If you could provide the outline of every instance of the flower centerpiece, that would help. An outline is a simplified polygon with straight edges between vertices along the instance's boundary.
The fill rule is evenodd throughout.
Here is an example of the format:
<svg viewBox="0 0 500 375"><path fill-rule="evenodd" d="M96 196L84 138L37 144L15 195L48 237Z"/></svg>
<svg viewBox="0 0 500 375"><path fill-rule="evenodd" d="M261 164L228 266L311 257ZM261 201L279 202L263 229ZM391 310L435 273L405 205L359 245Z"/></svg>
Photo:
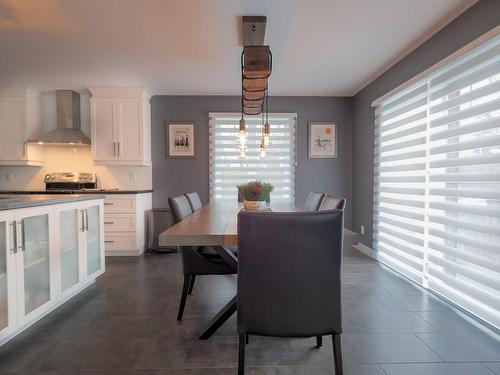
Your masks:
<svg viewBox="0 0 500 375"><path fill-rule="evenodd" d="M271 184L260 181L251 181L247 183L237 186L239 193L244 199L244 208L248 210L263 210L267 208L267 202L269 201L270 193L275 189Z"/></svg>

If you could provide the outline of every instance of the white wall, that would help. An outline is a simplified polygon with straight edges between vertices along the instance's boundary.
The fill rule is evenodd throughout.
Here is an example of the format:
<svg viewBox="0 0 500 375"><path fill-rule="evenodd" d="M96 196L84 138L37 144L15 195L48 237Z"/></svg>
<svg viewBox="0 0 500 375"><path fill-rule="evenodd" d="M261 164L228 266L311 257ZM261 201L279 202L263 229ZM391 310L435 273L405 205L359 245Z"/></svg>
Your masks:
<svg viewBox="0 0 500 375"><path fill-rule="evenodd" d="M40 153L40 159L44 161L44 167L10 166L0 166L0 190L41 190L46 189L43 180L45 174L53 172L83 172L96 173L98 177L98 186L102 188L137 189L152 189L152 167L130 167L116 166L110 167L94 165L91 155L90 147L81 148L30 145L29 147L35 147ZM55 91L49 91L41 94L43 130L47 131L55 128L56 120L56 106ZM90 137L90 95L86 92L81 92L81 113L82 131Z"/></svg>

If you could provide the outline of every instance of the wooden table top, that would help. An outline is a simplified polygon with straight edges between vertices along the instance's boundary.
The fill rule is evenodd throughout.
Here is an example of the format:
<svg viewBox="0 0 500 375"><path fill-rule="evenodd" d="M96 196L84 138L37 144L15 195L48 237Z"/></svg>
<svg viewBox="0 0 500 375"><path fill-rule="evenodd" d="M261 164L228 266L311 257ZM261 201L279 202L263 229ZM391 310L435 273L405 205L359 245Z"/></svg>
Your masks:
<svg viewBox="0 0 500 375"><path fill-rule="evenodd" d="M242 208L242 203L218 202L210 202L197 211L180 222L167 229L159 235L159 246L212 246L217 245L232 246L237 245L237 217L238 213ZM303 208L290 203L271 203L270 207L272 211L287 212L294 212L303 211Z"/></svg>

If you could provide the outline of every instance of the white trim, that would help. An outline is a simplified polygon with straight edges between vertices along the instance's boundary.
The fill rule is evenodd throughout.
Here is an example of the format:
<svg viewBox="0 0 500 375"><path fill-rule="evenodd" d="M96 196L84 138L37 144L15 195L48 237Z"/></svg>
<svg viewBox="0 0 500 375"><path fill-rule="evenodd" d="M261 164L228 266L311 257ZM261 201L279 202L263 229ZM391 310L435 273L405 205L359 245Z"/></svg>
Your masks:
<svg viewBox="0 0 500 375"><path fill-rule="evenodd" d="M441 68L455 59L477 47L489 39L494 37L500 34L500 26L497 26L481 36L430 67L415 76L409 80L401 84L395 88L383 95L373 101L371 105L373 107L377 106L386 99L392 96L398 92L408 87L422 79L426 76Z"/></svg>

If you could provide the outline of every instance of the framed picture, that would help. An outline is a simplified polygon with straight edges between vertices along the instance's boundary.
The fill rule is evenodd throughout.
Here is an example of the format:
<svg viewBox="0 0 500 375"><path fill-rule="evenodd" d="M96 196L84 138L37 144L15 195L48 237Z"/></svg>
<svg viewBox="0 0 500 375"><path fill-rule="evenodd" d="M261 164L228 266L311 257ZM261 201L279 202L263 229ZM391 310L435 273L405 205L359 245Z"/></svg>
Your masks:
<svg viewBox="0 0 500 375"><path fill-rule="evenodd" d="M308 132L308 158L337 158L337 146L336 123L332 122L310 122Z"/></svg>
<svg viewBox="0 0 500 375"><path fill-rule="evenodd" d="M195 158L195 138L194 123L171 122L167 126L167 143L168 147L167 156L170 158Z"/></svg>

